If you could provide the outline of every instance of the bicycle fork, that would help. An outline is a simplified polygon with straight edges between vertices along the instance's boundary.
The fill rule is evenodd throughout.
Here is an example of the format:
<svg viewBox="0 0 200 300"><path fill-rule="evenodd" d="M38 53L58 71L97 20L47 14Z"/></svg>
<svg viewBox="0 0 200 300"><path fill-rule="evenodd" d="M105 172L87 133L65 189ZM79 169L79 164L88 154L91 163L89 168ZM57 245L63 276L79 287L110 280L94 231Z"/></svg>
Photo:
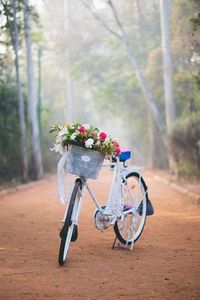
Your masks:
<svg viewBox="0 0 200 300"><path fill-rule="evenodd" d="M83 181L82 183L82 188L78 190L76 199L74 205L70 224L66 224L66 218L68 210L68 206L66 209L63 220L62 221L64 224L63 228L61 231L60 235L62 235L62 231L64 230L68 230L69 227L73 226L73 231L71 240L72 242L76 240L78 237L78 220L82 203L83 198L85 189L85 185Z"/></svg>

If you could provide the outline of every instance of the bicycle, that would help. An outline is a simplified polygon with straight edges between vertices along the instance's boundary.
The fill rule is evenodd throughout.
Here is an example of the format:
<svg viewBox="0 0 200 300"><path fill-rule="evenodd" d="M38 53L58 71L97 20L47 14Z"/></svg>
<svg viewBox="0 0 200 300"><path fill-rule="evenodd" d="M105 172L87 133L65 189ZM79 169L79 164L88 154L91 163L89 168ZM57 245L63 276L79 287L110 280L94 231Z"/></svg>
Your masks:
<svg viewBox="0 0 200 300"><path fill-rule="evenodd" d="M64 217L64 224L60 232L60 236L61 240L58 259L59 265L63 265L66 259L71 241L74 242L78 239L78 219L82 202L84 197L85 190L87 190L96 207L94 214L94 219L95 225L98 230L104 230L112 225L116 236L115 241L118 239L124 247L128 247L132 250L135 243L142 234L145 224L147 212L147 204L151 202L148 197L148 189L142 176L139 168L133 167L128 167L128 161L131 156L131 151L123 151L119 157L112 158L112 160L108 163L102 165L105 166L110 166L113 171L112 183L110 187L109 197L106 204L102 206L98 202L88 183L88 178L97 178L96 173L93 177L84 173L88 170L88 168L82 173L72 170L71 173L75 173L78 177L75 180L68 207L66 209ZM86 167L89 159L85 154L81 156L84 159Z"/></svg>

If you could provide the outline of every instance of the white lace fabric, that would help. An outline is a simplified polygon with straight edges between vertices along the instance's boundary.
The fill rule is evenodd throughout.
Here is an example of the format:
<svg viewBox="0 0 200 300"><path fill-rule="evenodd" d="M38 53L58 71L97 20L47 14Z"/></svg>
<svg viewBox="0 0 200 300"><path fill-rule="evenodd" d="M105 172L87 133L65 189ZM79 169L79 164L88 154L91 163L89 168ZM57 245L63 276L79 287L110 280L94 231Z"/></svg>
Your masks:
<svg viewBox="0 0 200 300"><path fill-rule="evenodd" d="M66 172L66 169L68 157L68 153L66 150L63 156L62 156L57 165L57 194L58 198L61 203L62 204L66 204L68 201L72 191L72 176L70 173Z"/></svg>

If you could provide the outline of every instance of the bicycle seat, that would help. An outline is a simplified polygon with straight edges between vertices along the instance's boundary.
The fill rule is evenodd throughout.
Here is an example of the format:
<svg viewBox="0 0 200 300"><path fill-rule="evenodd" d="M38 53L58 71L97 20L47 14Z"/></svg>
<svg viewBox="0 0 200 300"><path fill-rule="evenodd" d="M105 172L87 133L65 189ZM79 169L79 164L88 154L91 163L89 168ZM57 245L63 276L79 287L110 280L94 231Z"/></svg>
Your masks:
<svg viewBox="0 0 200 300"><path fill-rule="evenodd" d="M127 160L131 158L131 151L127 150L122 150L120 155L119 158L121 162L125 162Z"/></svg>

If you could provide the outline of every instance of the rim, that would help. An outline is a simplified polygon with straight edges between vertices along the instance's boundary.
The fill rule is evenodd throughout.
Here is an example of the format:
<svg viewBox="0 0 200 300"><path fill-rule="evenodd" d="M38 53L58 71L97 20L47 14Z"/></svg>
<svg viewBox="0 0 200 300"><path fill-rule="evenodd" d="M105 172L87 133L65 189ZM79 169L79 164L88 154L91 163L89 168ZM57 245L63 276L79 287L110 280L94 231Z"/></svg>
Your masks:
<svg viewBox="0 0 200 300"><path fill-rule="evenodd" d="M146 209L147 199L144 187L141 181L141 178L139 178L130 174L126 177L126 181L122 184L122 194L124 205L124 211L128 210L128 209L132 208L132 212L119 219L117 223L119 231L122 237L127 243L131 243L133 240L136 241L140 235L143 229L145 223L146 215Z"/></svg>
<svg viewBox="0 0 200 300"><path fill-rule="evenodd" d="M65 261L69 248L69 247L71 240L72 235L74 226L74 224L72 224L68 229L67 235L64 248L63 255L63 261Z"/></svg>

